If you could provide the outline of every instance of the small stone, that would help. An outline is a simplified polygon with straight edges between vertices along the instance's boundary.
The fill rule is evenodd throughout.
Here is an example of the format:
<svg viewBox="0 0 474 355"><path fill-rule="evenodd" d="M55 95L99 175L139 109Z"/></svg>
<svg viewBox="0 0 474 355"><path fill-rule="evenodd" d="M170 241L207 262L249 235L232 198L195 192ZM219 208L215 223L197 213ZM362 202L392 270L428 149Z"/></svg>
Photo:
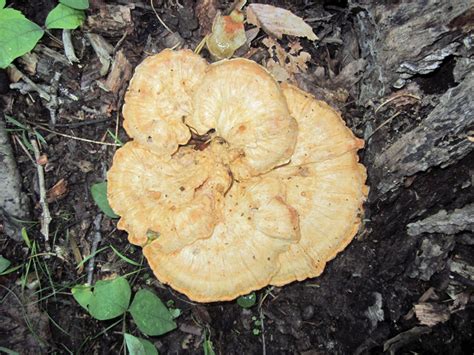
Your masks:
<svg viewBox="0 0 474 355"><path fill-rule="evenodd" d="M314 315L315 310L314 307L315 306L309 305L303 309L302 315L302 319L306 321L311 319Z"/></svg>

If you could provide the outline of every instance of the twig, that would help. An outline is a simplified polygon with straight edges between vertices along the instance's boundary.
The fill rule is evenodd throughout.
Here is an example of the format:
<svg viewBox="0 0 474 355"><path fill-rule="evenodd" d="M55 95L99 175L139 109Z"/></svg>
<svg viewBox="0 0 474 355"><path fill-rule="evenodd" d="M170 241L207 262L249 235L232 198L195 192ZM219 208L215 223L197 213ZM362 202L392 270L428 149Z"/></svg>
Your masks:
<svg viewBox="0 0 474 355"><path fill-rule="evenodd" d="M12 134L12 137L15 141L21 147L24 152L28 157L33 164L36 164L35 160L33 158L28 150L24 145L21 140L16 134Z"/></svg>
<svg viewBox="0 0 474 355"><path fill-rule="evenodd" d="M396 95L387 100L378 106L374 113L376 113L383 107L389 103L401 97L409 97L415 99L419 101L421 100L421 98L412 94L406 93L403 93Z"/></svg>
<svg viewBox="0 0 474 355"><path fill-rule="evenodd" d="M71 38L71 34L70 30L64 29L62 32L62 39L63 41L65 54L68 60L71 64L75 62L79 62L79 60L76 55L74 49Z"/></svg>
<svg viewBox="0 0 474 355"><path fill-rule="evenodd" d="M154 0L150 0L150 2L152 9L154 12L156 16L159 21L169 33L173 33L173 31L166 25L158 14L154 6L153 1Z"/></svg>
<svg viewBox="0 0 474 355"><path fill-rule="evenodd" d="M119 144L113 143L104 142L96 141L84 138L74 136L54 131L41 125L29 121L27 122L40 129L56 135L61 136L72 139L85 142L101 145L114 146L120 146Z"/></svg>
<svg viewBox="0 0 474 355"><path fill-rule="evenodd" d="M53 128L56 123L56 117L57 119L56 111L58 108L58 99L57 95L59 86L59 81L61 76L61 72L55 72L54 76L51 82L51 85L49 89L50 96L51 98L49 102L45 105L49 111L50 113L50 117L51 125Z"/></svg>
<svg viewBox="0 0 474 355"><path fill-rule="evenodd" d="M114 47L113 52L114 56L115 54L118 50L128 35L128 33L129 32L125 31L121 38L119 40Z"/></svg>
<svg viewBox="0 0 474 355"><path fill-rule="evenodd" d="M270 287L269 289L268 287L265 293L261 298L258 304L259 317L260 319L262 346L262 355L266 355L266 349L265 334L264 319L263 308L263 304L266 299L271 292L273 288L274 287Z"/></svg>
<svg viewBox="0 0 474 355"><path fill-rule="evenodd" d="M108 122L110 122L110 118L101 118L103 119L98 119L90 120L75 122L59 124L56 124L56 127L61 128L76 128L89 125L93 125Z"/></svg>
<svg viewBox="0 0 474 355"><path fill-rule="evenodd" d="M51 101L51 96L44 90L31 80L14 65L10 63L10 67L14 70L21 74L21 79L27 83L32 89L33 90L37 92L40 96L41 97L47 101ZM16 84L11 84L10 87L13 88L18 88L14 85Z"/></svg>
<svg viewBox="0 0 474 355"><path fill-rule="evenodd" d="M40 205L42 209L41 220L40 219L41 227L41 232L45 238L46 246L46 250L49 251L49 243L48 245L49 237L49 225L52 220L47 201L47 194L45 186L44 171L43 166L38 163L40 157L40 153L38 145L36 139L30 139L30 142L33 148L34 154L36 161L35 163L37 168L38 180L40 192Z"/></svg>
<svg viewBox="0 0 474 355"><path fill-rule="evenodd" d="M379 129L383 127L390 122L395 118L401 114L401 112L398 112L396 113L386 120L375 129L365 140L368 141Z"/></svg>
<svg viewBox="0 0 474 355"><path fill-rule="evenodd" d="M95 218L93 223L94 229L94 238L92 243L91 252L92 257L90 259L87 268L87 284L92 285L95 261L95 254L97 250L98 246L101 241L102 237L101 238L100 228L102 219L102 215L100 212Z"/></svg>
<svg viewBox="0 0 474 355"><path fill-rule="evenodd" d="M262 355L266 355L266 345L265 336L264 317L262 308L259 309L259 314L261 325L261 330L262 348Z"/></svg>

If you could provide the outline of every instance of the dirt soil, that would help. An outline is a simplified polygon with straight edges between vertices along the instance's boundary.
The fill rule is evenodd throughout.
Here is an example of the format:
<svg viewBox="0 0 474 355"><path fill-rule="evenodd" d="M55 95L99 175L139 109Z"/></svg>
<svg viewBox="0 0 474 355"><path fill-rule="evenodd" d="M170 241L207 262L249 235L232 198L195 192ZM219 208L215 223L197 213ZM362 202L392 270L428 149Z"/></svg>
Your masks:
<svg viewBox="0 0 474 355"><path fill-rule="evenodd" d="M406 353L469 354L474 347L471 294L474 285L470 278L451 271L450 264L458 259L472 266L474 255L472 234L462 233L450 235L432 233L413 236L407 234L407 224L429 216L443 209L450 211L473 202L472 178L474 169L474 154L470 155L445 168L435 167L407 179L402 186L380 197L373 188L365 205L364 226L349 247L328 264L323 274L317 278L256 292L262 305L243 310L236 302L197 304L158 282L144 260L145 268L134 277L133 289L145 287L153 289L163 301L172 300L182 311L176 330L163 336L150 338L161 354L202 354L204 337L209 337L217 354L319 354ZM94 232L93 220L100 212L91 197L89 186L104 179L117 147L82 141L55 134L38 126L57 132L98 142L113 142L107 130L113 133L118 126L119 138L125 143L128 139L122 128L121 106L127 81L107 92L99 86L101 63L86 38L88 32L101 34L114 48L113 56L121 50L132 69L146 56L182 40L187 48L195 48L202 38L192 0L157 0L155 5L163 20L180 38L173 37L161 26L148 2L136 2L131 12L133 20L122 27L88 22L84 28L73 32L73 42L80 62L70 65L38 53L39 60L36 70L30 73L25 62L16 62L17 67L39 85L52 85L55 73L60 73L56 125L50 125L50 111L36 92L24 93L5 87L5 72L0 77L4 90L0 103L3 112L37 129L48 143L40 145L42 153L47 155L46 185L49 189L64 178L66 190L51 198L51 252L57 256L42 257L43 280L27 280L32 290L23 296L27 309L11 293L19 290L18 281L25 269L0 277L0 333L0 345L26 354L41 353L107 354L123 352L123 331L142 336L129 316L121 322L93 320L72 298L69 287L86 281L87 270L77 269L77 251L81 257L89 256ZM311 54L308 71L297 78L297 82L320 97L331 98L357 136L364 137L366 125L364 113L370 108L356 104L359 87L346 80L335 84L328 79L341 73L346 54L343 49L355 35L353 21L355 13L345 1L276 1L260 1L285 8L306 19L321 18L310 22L320 39L317 43L301 38L302 49ZM386 123L369 138L359 156L368 171L368 186L374 185L373 162L387 141L416 127L433 107L411 100L399 108L388 105L377 113L376 124ZM12 141L24 188L32 203L32 221L38 221L41 213L36 169L21 146L21 137ZM419 95L441 95L456 84L453 79L453 60L451 56L435 72L412 79L419 87ZM141 260L141 251L128 243L126 233L116 229L116 221L104 217L101 224L102 246L112 245L132 260ZM112 250L108 249L96 255L94 280L137 271L136 267L123 261ZM25 244L0 235L0 252L15 265L27 265L29 254ZM37 23L43 23L46 15L56 2L46 0L37 2L6 1ZM443 320L430 325L422 322L412 309L419 303L435 305L434 317L448 314ZM262 31L252 43L252 58L260 62L270 56L262 42L265 36ZM31 224L28 230L31 239L37 241L39 254L47 252L38 224ZM61 31L54 31L43 38L41 44L61 54L63 49L52 36L61 38ZM34 346L36 337L28 338L22 315L29 314L33 328L43 344ZM88 15L96 14L105 2L92 0ZM222 10L229 9L230 1L221 1L217 7ZM127 6L128 0L106 3ZM467 294L467 301L451 296ZM280 42L288 49L289 39L285 38ZM384 100L374 96L375 107ZM311 74L321 67L320 77ZM262 316L263 327L255 323ZM397 118L389 120L399 110Z"/></svg>

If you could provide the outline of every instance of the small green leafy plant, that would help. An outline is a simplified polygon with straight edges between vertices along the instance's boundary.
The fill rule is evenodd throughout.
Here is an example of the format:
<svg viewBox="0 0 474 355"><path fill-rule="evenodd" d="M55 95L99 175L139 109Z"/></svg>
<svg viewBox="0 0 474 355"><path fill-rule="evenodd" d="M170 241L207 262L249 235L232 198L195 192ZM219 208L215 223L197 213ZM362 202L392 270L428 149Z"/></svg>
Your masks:
<svg viewBox="0 0 474 355"><path fill-rule="evenodd" d="M250 294L242 296L237 299L237 304L243 308L247 309L252 307L256 304L256 300L257 300L255 292L250 293Z"/></svg>
<svg viewBox="0 0 474 355"><path fill-rule="evenodd" d="M33 49L44 34L44 29L74 29L80 26L85 18L85 14L84 10L89 7L89 0L59 0L59 4L49 13L46 19L44 28L27 19L20 11L9 8L5 8L6 0L0 0L0 68L6 68L17 58L27 53Z"/></svg>
<svg viewBox="0 0 474 355"><path fill-rule="evenodd" d="M95 184L91 186L91 193L93 198L95 202L98 206L101 211L106 215L111 218L120 218L111 208L107 198L107 182L101 182Z"/></svg>
<svg viewBox="0 0 474 355"><path fill-rule="evenodd" d="M130 284L124 277L118 277L110 280L100 280L94 286L86 285L76 285L71 290L72 294L75 299L83 308L87 310L92 317L98 320L107 320L115 318L129 312L141 332L149 336L159 336L174 330L177 326L174 320L181 312L171 312L163 302L152 292L146 289L141 289L135 294L132 302L130 303L132 295ZM124 338L130 354L157 354L156 350L152 344L147 340L135 337L129 334L125 333Z"/></svg>

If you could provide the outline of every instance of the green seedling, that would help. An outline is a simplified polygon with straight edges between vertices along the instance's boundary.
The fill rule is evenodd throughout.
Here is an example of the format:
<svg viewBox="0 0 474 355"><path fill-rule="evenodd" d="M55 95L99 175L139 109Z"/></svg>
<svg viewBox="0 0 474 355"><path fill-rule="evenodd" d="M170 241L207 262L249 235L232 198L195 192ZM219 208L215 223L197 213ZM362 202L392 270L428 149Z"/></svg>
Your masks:
<svg viewBox="0 0 474 355"><path fill-rule="evenodd" d="M237 304L243 308L248 309L246 308L250 308L256 304L256 300L257 300L255 292L253 292L247 295L243 296L242 296L237 299Z"/></svg>
<svg viewBox="0 0 474 355"><path fill-rule="evenodd" d="M74 29L80 26L83 22L85 18L85 14L84 10L88 8L89 4L88 0L60 0L58 5L49 13L46 19L44 28L27 19L20 11L9 8L5 8L6 0L0 0L0 68L6 68L17 58L29 52L33 49L44 34L45 30L52 29Z"/></svg>
<svg viewBox="0 0 474 355"><path fill-rule="evenodd" d="M124 339L127 346L128 351L130 355L158 355L158 352L153 344L149 341L145 339L139 338L127 333L124 334Z"/></svg>
<svg viewBox="0 0 474 355"><path fill-rule="evenodd" d="M91 186L91 193L93 198L95 202L98 206L101 211L106 215L111 218L120 218L113 210L110 206L107 196L107 182L101 182L95 184Z"/></svg>
<svg viewBox="0 0 474 355"><path fill-rule="evenodd" d="M150 336L156 336L165 334L177 328L177 326L174 320L176 318L163 302L152 292L146 289L141 289L135 294L131 303L132 294L130 285L126 278L122 277L118 277L111 280L102 280L97 282L94 286L87 285L76 285L71 290L73 296L78 303L94 318L100 320L107 320L116 318L120 316L125 317L127 311L131 315L139 330L144 334ZM156 350L152 344L146 340L125 334L124 339L131 354L133 348L134 354L156 354Z"/></svg>

